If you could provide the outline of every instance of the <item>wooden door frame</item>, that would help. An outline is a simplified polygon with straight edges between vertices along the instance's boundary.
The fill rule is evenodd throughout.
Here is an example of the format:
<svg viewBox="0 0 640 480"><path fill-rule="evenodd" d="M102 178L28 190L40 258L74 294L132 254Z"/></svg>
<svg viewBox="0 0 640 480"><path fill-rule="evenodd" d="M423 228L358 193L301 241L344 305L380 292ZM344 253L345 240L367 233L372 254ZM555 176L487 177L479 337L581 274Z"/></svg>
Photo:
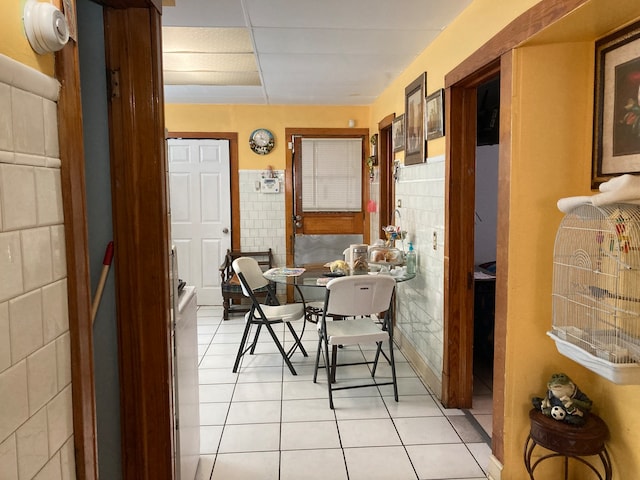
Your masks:
<svg viewBox="0 0 640 480"><path fill-rule="evenodd" d="M475 101L476 88L479 83L500 71L500 129L498 207L497 266L494 347L493 422L492 452L499 461L504 462L504 410L508 264L508 223L510 199L511 133L511 106L513 74L513 49L534 35L579 7L589 0L543 0L518 17L445 76L445 128L446 134L445 187L444 316L444 345L441 400L445 406L451 408L471 407L472 383L473 309L473 254L468 247L473 244L473 212L469 212L475 200L471 193L475 187L475 126L476 120Z"/></svg>
<svg viewBox="0 0 640 480"><path fill-rule="evenodd" d="M396 113L385 116L378 124L379 135L378 156L379 188L379 210L378 208L379 227L391 224L392 220L391 213L395 210L394 203L395 192L393 178L393 162L394 158L392 136L392 125ZM381 230L379 229L377 238L382 238Z"/></svg>
<svg viewBox="0 0 640 480"><path fill-rule="evenodd" d="M229 141L230 182L231 234L231 250L240 250L241 229L240 214L239 175L238 150L238 136L237 132L167 132L167 138L178 139L202 139L225 140Z"/></svg>
<svg viewBox="0 0 640 480"><path fill-rule="evenodd" d="M364 158L368 158L369 154L369 130L362 128L285 128L285 138L288 146L286 156L286 161L284 178L285 186L284 192L285 196L285 229L286 251L286 265L293 265L294 260L293 243L293 238L294 234L293 227L294 197L293 196L294 187L293 170L293 152L294 136L312 136L316 138L328 138L353 137L364 136ZM364 208L364 214L363 237L367 243L369 235L370 215L366 208ZM363 198L369 198L369 188L370 182L363 180Z"/></svg>

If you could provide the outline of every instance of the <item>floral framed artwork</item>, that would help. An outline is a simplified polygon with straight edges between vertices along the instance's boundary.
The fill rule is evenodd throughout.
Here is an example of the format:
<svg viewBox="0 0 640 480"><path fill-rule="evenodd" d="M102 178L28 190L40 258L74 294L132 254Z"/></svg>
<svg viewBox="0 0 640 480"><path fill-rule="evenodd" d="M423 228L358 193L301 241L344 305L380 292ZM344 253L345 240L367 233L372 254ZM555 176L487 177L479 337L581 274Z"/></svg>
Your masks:
<svg viewBox="0 0 640 480"><path fill-rule="evenodd" d="M409 165L423 163L426 159L426 142L424 134L425 89L426 83L426 72L424 72L405 88L405 165Z"/></svg>
<svg viewBox="0 0 640 480"><path fill-rule="evenodd" d="M427 140L432 140L444 136L444 89L440 89L426 98L425 114L426 118L425 122L426 128L426 136Z"/></svg>
<svg viewBox="0 0 640 480"><path fill-rule="evenodd" d="M392 130L393 152L399 152L405 150L405 118L404 113L395 118L392 122Z"/></svg>
<svg viewBox="0 0 640 480"><path fill-rule="evenodd" d="M594 115L592 169L592 188L597 188L599 184L614 176L626 173L640 173L640 21L601 39L596 42Z"/></svg>

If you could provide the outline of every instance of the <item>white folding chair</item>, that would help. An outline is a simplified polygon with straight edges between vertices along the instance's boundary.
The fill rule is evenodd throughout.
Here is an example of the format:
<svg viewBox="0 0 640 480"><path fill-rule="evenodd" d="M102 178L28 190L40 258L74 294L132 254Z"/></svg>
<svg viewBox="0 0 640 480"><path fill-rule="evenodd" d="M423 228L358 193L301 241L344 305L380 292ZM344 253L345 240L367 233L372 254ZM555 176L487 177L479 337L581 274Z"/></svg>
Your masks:
<svg viewBox="0 0 640 480"><path fill-rule="evenodd" d="M233 261L232 266L240 281L244 295L250 298L252 303L249 311L245 316L246 324L233 368L233 373L237 372L241 359L247 352L254 354L259 335L262 327L266 328L287 365L293 375L297 374L290 360L290 358L298 347L305 357L308 356L299 337L290 323L299 320L305 321L305 314L303 304L299 303L280 305L276 297L273 285L263 276L263 272L255 258L249 257L240 257ZM286 352L273 329L272 325L282 323L286 324L294 339L294 345ZM265 287L268 291L266 303L260 303L254 292ZM250 345L245 346L251 329L253 325L257 326L254 338Z"/></svg>
<svg viewBox="0 0 640 480"><path fill-rule="evenodd" d="M318 325L319 339L314 372L314 384L317 379L320 354L322 352L326 369L330 408L333 409L333 392L338 390L387 385L394 385L394 399L398 401L397 385L393 349L393 331L390 323L395 281L391 276L354 275L335 279L328 282L323 313ZM360 364L373 364L371 375L374 379L373 383L339 386L335 380L336 367ZM371 344L377 344L375 360L350 363L337 363L337 346ZM391 365L392 381L377 383L374 377L381 352ZM386 339L389 343L389 353L387 357L382 351L382 344ZM376 323L372 317L385 311L381 322ZM332 347L332 357L329 356L329 347ZM327 321L328 317L333 317L334 321ZM338 321L336 317L343 318Z"/></svg>

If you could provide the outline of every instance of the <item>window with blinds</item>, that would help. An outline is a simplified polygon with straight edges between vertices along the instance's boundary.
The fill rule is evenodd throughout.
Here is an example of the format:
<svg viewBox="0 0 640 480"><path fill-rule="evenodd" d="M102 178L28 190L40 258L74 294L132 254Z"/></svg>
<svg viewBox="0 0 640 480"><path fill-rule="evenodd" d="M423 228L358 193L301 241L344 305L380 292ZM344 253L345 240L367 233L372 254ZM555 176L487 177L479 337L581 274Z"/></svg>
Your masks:
<svg viewBox="0 0 640 480"><path fill-rule="evenodd" d="M362 138L329 138L317 139L303 138L301 159L302 173L302 206L303 212L345 212L360 211L362 207Z"/></svg>

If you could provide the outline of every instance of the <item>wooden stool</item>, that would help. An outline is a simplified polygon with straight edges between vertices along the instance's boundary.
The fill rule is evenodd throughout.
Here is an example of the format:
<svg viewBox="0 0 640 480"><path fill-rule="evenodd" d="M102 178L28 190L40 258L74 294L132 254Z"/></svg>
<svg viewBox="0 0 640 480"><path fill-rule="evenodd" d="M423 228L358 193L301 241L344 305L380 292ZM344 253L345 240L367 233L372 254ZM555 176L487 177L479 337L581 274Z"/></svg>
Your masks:
<svg viewBox="0 0 640 480"><path fill-rule="evenodd" d="M529 413L531 424L531 430L524 447L524 462L531 480L535 480L533 474L536 467L544 460L555 457L564 457L564 479L568 479L568 459L572 458L586 465L597 475L599 480L612 480L612 468L610 458L606 448L605 443L609 436L608 426L595 414L586 414L586 423L582 426L573 426L546 416L540 411L533 408ZM534 448L538 445L554 452L541 457L532 466L531 459ZM597 455L600 459L604 468L604 476L602 476L596 467L581 457Z"/></svg>

